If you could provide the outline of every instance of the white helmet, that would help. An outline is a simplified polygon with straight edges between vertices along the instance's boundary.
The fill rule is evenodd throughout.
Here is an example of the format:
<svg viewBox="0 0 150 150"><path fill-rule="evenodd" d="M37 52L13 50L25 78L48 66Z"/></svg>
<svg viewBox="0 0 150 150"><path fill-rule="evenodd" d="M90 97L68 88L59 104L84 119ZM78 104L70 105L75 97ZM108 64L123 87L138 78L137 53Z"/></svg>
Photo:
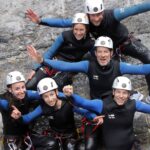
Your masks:
<svg viewBox="0 0 150 150"><path fill-rule="evenodd" d="M103 0L86 0L85 3L85 13L90 14L96 14L102 12L104 9L104 5Z"/></svg>
<svg viewBox="0 0 150 150"><path fill-rule="evenodd" d="M25 79L22 73L18 71L13 71L9 73L8 73L6 77L6 85L10 85L14 83L21 82L23 82L21 81L25 82Z"/></svg>
<svg viewBox="0 0 150 150"><path fill-rule="evenodd" d="M54 90L58 88L58 86L55 81L54 79L50 78L45 78L41 80L40 80L37 86L37 90L40 95L46 93L46 92Z"/></svg>
<svg viewBox="0 0 150 150"><path fill-rule="evenodd" d="M122 89L130 91L132 90L132 87L130 79L126 78L128 77L119 76L121 77L116 77L113 83L113 84L112 88L117 89Z"/></svg>
<svg viewBox="0 0 150 150"><path fill-rule="evenodd" d="M95 42L95 45L93 46L98 47L100 46L105 47L111 49L113 49L113 42L111 38L104 36L100 36L102 37L97 38Z"/></svg>
<svg viewBox="0 0 150 150"><path fill-rule="evenodd" d="M89 20L87 14L83 13L77 13L73 16L72 23L73 24L79 23L84 24L89 24Z"/></svg>

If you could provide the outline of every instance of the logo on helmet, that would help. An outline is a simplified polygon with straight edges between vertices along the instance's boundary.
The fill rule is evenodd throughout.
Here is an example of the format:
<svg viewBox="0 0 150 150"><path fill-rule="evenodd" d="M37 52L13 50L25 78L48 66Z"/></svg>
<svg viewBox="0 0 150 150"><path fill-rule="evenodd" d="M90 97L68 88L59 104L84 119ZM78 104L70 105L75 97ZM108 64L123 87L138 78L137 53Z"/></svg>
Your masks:
<svg viewBox="0 0 150 150"><path fill-rule="evenodd" d="M93 9L94 12L97 12L98 10L97 6L96 8L95 6Z"/></svg>
<svg viewBox="0 0 150 150"><path fill-rule="evenodd" d="M124 82L122 85L123 88L126 88L127 86Z"/></svg>
<svg viewBox="0 0 150 150"><path fill-rule="evenodd" d="M78 18L77 20L78 22L82 22L82 18Z"/></svg>
<svg viewBox="0 0 150 150"><path fill-rule="evenodd" d="M43 90L45 90L45 92L48 88L49 87L45 85L44 87L43 85Z"/></svg>
<svg viewBox="0 0 150 150"><path fill-rule="evenodd" d="M20 81L21 79L20 75L19 77L18 75L16 78L17 81Z"/></svg>
<svg viewBox="0 0 150 150"><path fill-rule="evenodd" d="M105 41L101 41L101 45L105 45L106 44Z"/></svg>

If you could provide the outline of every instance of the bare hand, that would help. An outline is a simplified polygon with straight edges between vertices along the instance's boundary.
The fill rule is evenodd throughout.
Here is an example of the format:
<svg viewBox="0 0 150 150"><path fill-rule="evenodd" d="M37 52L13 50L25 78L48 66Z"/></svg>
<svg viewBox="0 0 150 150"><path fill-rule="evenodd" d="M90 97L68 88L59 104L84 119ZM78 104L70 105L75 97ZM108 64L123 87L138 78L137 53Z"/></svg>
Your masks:
<svg viewBox="0 0 150 150"><path fill-rule="evenodd" d="M28 80L31 80L35 73L35 71L33 69L28 75Z"/></svg>
<svg viewBox="0 0 150 150"><path fill-rule="evenodd" d="M73 86L69 85L65 86L63 88L63 93L67 96L71 96L73 93Z"/></svg>
<svg viewBox="0 0 150 150"><path fill-rule="evenodd" d="M26 14L27 19L28 18L33 22L37 24L39 24L41 21L40 17L31 9L28 9L25 14Z"/></svg>
<svg viewBox="0 0 150 150"><path fill-rule="evenodd" d="M106 116L102 115L101 116L97 116L92 120L98 124L96 125L100 125L103 124L104 120L102 119Z"/></svg>
<svg viewBox="0 0 150 150"><path fill-rule="evenodd" d="M42 63L43 62L43 58L41 54L38 52L37 51L32 45L28 45L30 46L27 46L27 50L29 55L32 59L38 63Z"/></svg>
<svg viewBox="0 0 150 150"><path fill-rule="evenodd" d="M21 116L21 112L13 105L11 106L13 110L11 114L11 117L15 119L19 119Z"/></svg>

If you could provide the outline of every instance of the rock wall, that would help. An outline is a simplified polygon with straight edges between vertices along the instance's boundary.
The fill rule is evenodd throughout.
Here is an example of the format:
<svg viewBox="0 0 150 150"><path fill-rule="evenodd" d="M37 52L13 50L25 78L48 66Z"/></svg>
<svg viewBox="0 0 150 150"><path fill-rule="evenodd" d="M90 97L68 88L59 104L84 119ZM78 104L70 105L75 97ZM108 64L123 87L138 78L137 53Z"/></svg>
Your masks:
<svg viewBox="0 0 150 150"><path fill-rule="evenodd" d="M33 44L38 50L38 51L42 53L47 50L50 45L52 44L56 37L61 31L66 29L51 28L44 26L39 26L32 23L27 19L25 17L25 11L30 8L37 12L41 17L70 17L76 12L80 12L84 11L83 6L83 1L79 0L73 1L75 0L10 0L0 0L1 5L0 6L0 16L1 20L0 29L0 80L1 88L0 93L5 89L5 78L7 73L14 70L18 70L23 72L27 76L31 68L33 62L28 56L26 50L26 46L29 44ZM144 44L148 47L150 47L150 41L149 43L150 35L150 11L145 13L141 14L125 19L123 22L128 28L130 32L134 32L137 37L141 39ZM112 8L129 6L131 5L140 3L144 1L150 1L148 0L104 0L106 8ZM88 81L85 75L80 75L75 78L75 85L76 91L85 96L85 93L88 89ZM141 86L145 86L145 82L143 82L144 78L140 76L136 76L140 82L135 82L135 87L138 88ZM129 62L140 63L140 62L129 57L127 59ZM138 118L139 122L144 122ZM146 123L146 126L149 126L149 123ZM80 76L80 79L76 78ZM80 84L80 89L78 85L78 84ZM147 118L145 116L141 118ZM83 79L81 83L81 78ZM146 150L146 148L143 149Z"/></svg>
<svg viewBox="0 0 150 150"><path fill-rule="evenodd" d="M26 9L31 8L35 11L42 17L70 17L76 12L83 12L83 2L79 0L74 1L72 0L41 0L43 1L37 0L29 0L31 1L23 0L6 0L4 1L0 0L1 4L0 9L1 24L0 25L0 76L1 92L5 87L4 79L7 73L15 69L19 70L23 72L27 75L27 74L31 68L32 62L28 56L26 52L26 45L32 44L41 52L45 52L55 39L55 38L62 30L62 29L46 27L47 26L39 26L32 23L27 19L25 17L25 13ZM150 47L150 42L148 41L150 36L150 29L149 25L150 21L150 12L145 13L137 15L136 16L127 18L123 22L128 26L129 30L134 32L137 37L141 38L143 43L149 47ZM107 8L121 7L128 6L142 2L142 0L121 0L123 1L117 0L104 0L105 4Z"/></svg>

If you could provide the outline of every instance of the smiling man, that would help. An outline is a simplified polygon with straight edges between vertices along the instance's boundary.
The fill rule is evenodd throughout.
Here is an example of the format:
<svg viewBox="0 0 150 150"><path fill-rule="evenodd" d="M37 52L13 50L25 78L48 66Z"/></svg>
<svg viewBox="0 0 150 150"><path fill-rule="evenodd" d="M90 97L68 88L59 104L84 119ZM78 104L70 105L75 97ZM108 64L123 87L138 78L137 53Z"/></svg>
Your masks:
<svg viewBox="0 0 150 150"><path fill-rule="evenodd" d="M82 61L73 63L62 61L45 59L39 54L33 46L28 46L27 48L28 52L32 58L33 59L37 62L42 64L43 65L51 67L58 70L66 72L66 71L75 72L81 72L86 73L89 79L90 89L90 95L92 99L97 98L104 98L109 96L112 91L112 84L115 78L118 76L125 74L142 74L146 75L150 73L150 64L140 65L132 65L124 62L120 62L111 58L113 58L113 43L112 39L106 36L100 36L95 42L95 54L96 58L88 61Z"/></svg>
<svg viewBox="0 0 150 150"><path fill-rule="evenodd" d="M101 36L106 36L110 37L113 41L114 45L114 50L118 49L119 48L123 54L128 55L139 60L145 64L149 64L150 62L150 53L148 48L142 44L141 40L134 37L134 35L129 33L128 29L121 21L129 17L140 14L145 12L150 11L150 1L147 1L139 3L139 4L127 7L118 8L106 9L103 0L85 0L84 7L85 5L85 12L88 16L89 20L89 31L92 36L96 39ZM30 9L28 9L26 13L27 17L33 22L42 25L46 25L52 27L71 27L72 25L72 19L70 18L65 19L59 18L43 18L41 19L35 12ZM148 87L150 94L150 75L146 75L146 79Z"/></svg>

